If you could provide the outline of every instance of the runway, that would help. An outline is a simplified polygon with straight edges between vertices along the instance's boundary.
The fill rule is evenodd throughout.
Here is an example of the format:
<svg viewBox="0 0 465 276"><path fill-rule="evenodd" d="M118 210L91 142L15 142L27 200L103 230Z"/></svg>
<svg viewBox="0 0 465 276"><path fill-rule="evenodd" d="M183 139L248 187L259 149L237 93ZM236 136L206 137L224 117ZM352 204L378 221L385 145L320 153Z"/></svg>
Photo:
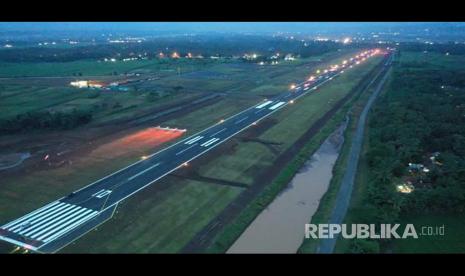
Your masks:
<svg viewBox="0 0 465 276"><path fill-rule="evenodd" d="M301 97L309 93L318 93L318 88L351 68L367 58L376 54L375 50L370 50L364 55L351 59L337 69L328 70L314 77L296 85L290 89L270 99L266 99L247 109L233 116L223 120L166 148L151 155L146 158L105 177L24 216L5 224L0 227L0 239L37 252L46 253L52 253L57 251L110 218L119 203L177 169L228 140L244 130L256 124L261 120L290 105Z"/></svg>

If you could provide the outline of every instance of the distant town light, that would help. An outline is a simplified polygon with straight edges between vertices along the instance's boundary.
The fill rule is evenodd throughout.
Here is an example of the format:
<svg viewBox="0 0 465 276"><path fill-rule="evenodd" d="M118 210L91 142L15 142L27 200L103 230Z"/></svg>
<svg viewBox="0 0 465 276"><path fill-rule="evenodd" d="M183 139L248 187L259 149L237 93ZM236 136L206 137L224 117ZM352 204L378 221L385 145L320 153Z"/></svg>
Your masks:
<svg viewBox="0 0 465 276"><path fill-rule="evenodd" d="M171 56L173 58L179 58L180 57L178 53L177 52L173 52Z"/></svg>
<svg viewBox="0 0 465 276"><path fill-rule="evenodd" d="M88 87L88 81L84 81L86 80L82 81L76 81L70 82L70 85L75 87L82 88Z"/></svg>
<svg viewBox="0 0 465 276"><path fill-rule="evenodd" d="M399 185L396 186L397 191L403 193L411 193L414 189L413 185L412 185L408 183L407 184L403 184Z"/></svg>
<svg viewBox="0 0 465 276"><path fill-rule="evenodd" d="M347 44L351 42L351 39L349 38L344 38L343 40L343 44Z"/></svg>

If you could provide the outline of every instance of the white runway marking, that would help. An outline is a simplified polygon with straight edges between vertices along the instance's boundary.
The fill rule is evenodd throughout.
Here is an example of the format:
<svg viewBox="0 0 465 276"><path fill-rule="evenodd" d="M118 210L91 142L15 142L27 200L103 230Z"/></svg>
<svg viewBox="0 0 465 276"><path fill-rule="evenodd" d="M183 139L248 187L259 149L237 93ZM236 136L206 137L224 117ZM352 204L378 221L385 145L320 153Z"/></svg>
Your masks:
<svg viewBox="0 0 465 276"><path fill-rule="evenodd" d="M258 109L262 108L272 103L274 101L267 101L263 103L255 107Z"/></svg>
<svg viewBox="0 0 465 276"><path fill-rule="evenodd" d="M78 218L88 214L94 216L98 214L98 212L91 209L85 208L77 205L56 201L41 208L36 211L26 215L2 227L4 229L9 231L35 240L42 241L46 237L51 235L63 228ZM86 216L86 219L91 218ZM70 227L67 231L72 229Z"/></svg>
<svg viewBox="0 0 465 276"><path fill-rule="evenodd" d="M39 227L40 227L44 224L48 223L49 221L54 219L64 214L66 214L70 211L75 208L75 206L67 204L66 203L66 207L53 214L34 222L30 222L32 223L30 227L28 227L24 230L17 232L22 235L27 235Z"/></svg>
<svg viewBox="0 0 465 276"><path fill-rule="evenodd" d="M65 204L60 202L59 204L47 209L40 213L31 217L28 219L22 222L18 225L18 224L6 230L12 231L14 232L15 231L19 228L23 228L23 226L31 223L36 219L38 219L46 215L51 212L53 214L58 207L58 210L65 207Z"/></svg>
<svg viewBox="0 0 465 276"><path fill-rule="evenodd" d="M268 110L266 109L261 109L255 112L255 114L257 114L263 111Z"/></svg>
<svg viewBox="0 0 465 276"><path fill-rule="evenodd" d="M128 181L130 181L139 176L152 169L158 166L159 165L161 164L159 163L156 164L144 170L133 176L129 178L128 177Z"/></svg>
<svg viewBox="0 0 465 276"><path fill-rule="evenodd" d="M269 108L271 110L273 110L285 104L287 102L280 102L274 105Z"/></svg>
<svg viewBox="0 0 465 276"><path fill-rule="evenodd" d="M98 198L102 198L107 195L111 193L113 191L109 190L106 190L104 189L100 191L93 195L94 196Z"/></svg>
<svg viewBox="0 0 465 276"><path fill-rule="evenodd" d="M179 155L193 147L197 145L197 143L193 144L187 148L184 149L176 153L175 155Z"/></svg>
<svg viewBox="0 0 465 276"><path fill-rule="evenodd" d="M185 142L185 144L191 144L203 138L203 136L198 136L196 137L195 137Z"/></svg>
<svg viewBox="0 0 465 276"><path fill-rule="evenodd" d="M53 233L49 233L53 235L47 238L48 234L39 237L39 240L44 239L44 242L48 242L55 239L64 234L75 227L84 222L90 219L98 214L98 213L96 210L88 215L77 221L60 231L54 234ZM75 220L79 218L80 217L77 217L72 220L73 221L68 222L68 224Z"/></svg>
<svg viewBox="0 0 465 276"><path fill-rule="evenodd" d="M53 202L26 215L5 225L0 228L4 229L8 229L7 228L12 226L23 221L28 218L41 212L48 208L52 207L59 203L59 201L54 201L56 202Z"/></svg>
<svg viewBox="0 0 465 276"><path fill-rule="evenodd" d="M248 118L248 116L246 117L241 119L235 122L235 124L238 124L242 122Z"/></svg>
<svg viewBox="0 0 465 276"><path fill-rule="evenodd" d="M208 141L202 144L201 146L206 147L207 147L212 144L218 141L219 140L221 139L218 138L215 138L211 139Z"/></svg>
<svg viewBox="0 0 465 276"><path fill-rule="evenodd" d="M222 130L218 131L211 135L209 136L211 137L215 136L220 133L226 130L228 128L223 128Z"/></svg>
<svg viewBox="0 0 465 276"><path fill-rule="evenodd" d="M53 217L46 220L45 220L39 224L35 225L33 230L29 230L25 233L20 233L25 235L30 236L33 238L36 236L33 234L38 232L52 224L53 224L58 221L60 221L64 219L67 219L68 216L82 208L78 206L71 206L71 208L67 209L68 210L62 213L58 216Z"/></svg>
<svg viewBox="0 0 465 276"><path fill-rule="evenodd" d="M31 233L28 235L31 235L31 238L40 238L43 234L47 233L52 230L55 229L61 225L68 220L72 220L73 217L81 215L83 213L87 213L93 211L85 208L79 208L73 212L71 216L61 218L60 220L55 221L55 223L35 234ZM40 230L41 229L37 229L36 231Z"/></svg>

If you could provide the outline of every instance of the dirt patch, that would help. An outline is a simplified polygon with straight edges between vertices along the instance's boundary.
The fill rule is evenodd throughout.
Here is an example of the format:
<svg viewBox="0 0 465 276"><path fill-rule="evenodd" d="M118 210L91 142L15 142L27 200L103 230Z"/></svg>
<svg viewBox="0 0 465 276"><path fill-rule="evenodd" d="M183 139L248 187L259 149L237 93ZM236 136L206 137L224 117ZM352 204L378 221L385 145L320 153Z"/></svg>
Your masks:
<svg viewBox="0 0 465 276"><path fill-rule="evenodd" d="M180 173L173 173L169 175L169 176L177 178L193 180L201 182L216 184L229 186L247 188L248 184L220 179L202 176L195 172L193 173L187 174L183 174L180 170Z"/></svg>
<svg viewBox="0 0 465 276"><path fill-rule="evenodd" d="M129 153L138 151L142 152L149 150L162 144L178 138L183 135L185 131L173 129L174 130L168 130L156 127L144 129L115 140L111 142L98 147L90 153L90 157L101 158L116 158Z"/></svg>

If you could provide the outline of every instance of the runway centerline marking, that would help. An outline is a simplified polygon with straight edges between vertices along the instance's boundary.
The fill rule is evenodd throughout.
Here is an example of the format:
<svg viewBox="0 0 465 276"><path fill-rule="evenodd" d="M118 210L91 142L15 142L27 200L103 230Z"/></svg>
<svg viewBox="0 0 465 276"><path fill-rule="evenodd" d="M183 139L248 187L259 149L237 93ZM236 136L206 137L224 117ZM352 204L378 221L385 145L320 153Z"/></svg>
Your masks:
<svg viewBox="0 0 465 276"><path fill-rule="evenodd" d="M179 155L183 153L193 147L199 144L197 143L195 143L190 146L176 153L175 155Z"/></svg>
<svg viewBox="0 0 465 276"><path fill-rule="evenodd" d="M238 124L242 122L248 118L248 116L246 116L246 117L239 120L234 123L237 124Z"/></svg>
<svg viewBox="0 0 465 276"><path fill-rule="evenodd" d="M209 136L211 137L215 136L220 133L226 130L228 128L223 128L222 130L218 131L211 135Z"/></svg>
<svg viewBox="0 0 465 276"><path fill-rule="evenodd" d="M160 162L144 170L133 176L128 178L128 181L130 181L141 175L154 168L160 165Z"/></svg>

